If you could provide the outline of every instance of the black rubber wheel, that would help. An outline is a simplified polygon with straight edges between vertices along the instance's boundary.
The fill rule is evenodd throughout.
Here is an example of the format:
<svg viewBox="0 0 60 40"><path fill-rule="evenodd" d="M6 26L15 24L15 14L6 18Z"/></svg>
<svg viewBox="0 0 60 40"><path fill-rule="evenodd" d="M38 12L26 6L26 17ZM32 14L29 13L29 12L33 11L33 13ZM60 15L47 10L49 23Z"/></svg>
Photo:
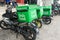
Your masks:
<svg viewBox="0 0 60 40"><path fill-rule="evenodd" d="M55 12L54 10L53 14L54 16L58 15L59 12L57 11Z"/></svg>
<svg viewBox="0 0 60 40"><path fill-rule="evenodd" d="M58 15L58 12L54 12L55 15Z"/></svg>
<svg viewBox="0 0 60 40"><path fill-rule="evenodd" d="M45 18L44 17L43 22L48 25L49 24L51 23L51 18Z"/></svg>
<svg viewBox="0 0 60 40"><path fill-rule="evenodd" d="M42 22L40 20L36 20L35 23L38 28L41 28L42 26Z"/></svg>
<svg viewBox="0 0 60 40"><path fill-rule="evenodd" d="M2 20L1 22L0 20L0 27L5 30L9 29L7 24Z"/></svg>
<svg viewBox="0 0 60 40"><path fill-rule="evenodd" d="M24 36L25 40L35 40L36 38L36 31L32 28L28 26L29 27L23 27L26 29L24 29L28 34L29 32L29 36L28 37Z"/></svg>

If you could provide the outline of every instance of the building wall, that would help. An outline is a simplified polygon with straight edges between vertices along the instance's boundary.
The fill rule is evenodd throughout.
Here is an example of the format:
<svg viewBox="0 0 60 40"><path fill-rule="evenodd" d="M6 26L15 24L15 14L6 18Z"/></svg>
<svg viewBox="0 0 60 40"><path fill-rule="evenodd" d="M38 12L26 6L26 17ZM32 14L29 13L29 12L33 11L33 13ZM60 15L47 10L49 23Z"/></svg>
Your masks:
<svg viewBox="0 0 60 40"><path fill-rule="evenodd" d="M0 0L0 2L4 2L6 0Z"/></svg>
<svg viewBox="0 0 60 40"><path fill-rule="evenodd" d="M43 5L46 6L50 6L53 2L53 0L43 0Z"/></svg>
<svg viewBox="0 0 60 40"><path fill-rule="evenodd" d="M37 5L43 6L43 1L41 0L37 0Z"/></svg>

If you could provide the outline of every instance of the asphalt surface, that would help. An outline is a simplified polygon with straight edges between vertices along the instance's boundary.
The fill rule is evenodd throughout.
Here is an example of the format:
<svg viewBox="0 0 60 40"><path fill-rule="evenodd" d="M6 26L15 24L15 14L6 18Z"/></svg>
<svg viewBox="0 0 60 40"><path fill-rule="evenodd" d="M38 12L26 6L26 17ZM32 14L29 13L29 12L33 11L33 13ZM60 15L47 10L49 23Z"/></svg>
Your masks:
<svg viewBox="0 0 60 40"><path fill-rule="evenodd" d="M47 25L43 24L42 28L39 30L40 32L38 35L36 40L60 40L60 16L55 16L51 19L53 19L51 24ZM4 30L0 29L0 40L24 40L22 36L20 34L18 38L16 38L16 33L15 33L12 31L8 30ZM5 11L6 7L0 7L0 20L2 20L2 14L6 12Z"/></svg>

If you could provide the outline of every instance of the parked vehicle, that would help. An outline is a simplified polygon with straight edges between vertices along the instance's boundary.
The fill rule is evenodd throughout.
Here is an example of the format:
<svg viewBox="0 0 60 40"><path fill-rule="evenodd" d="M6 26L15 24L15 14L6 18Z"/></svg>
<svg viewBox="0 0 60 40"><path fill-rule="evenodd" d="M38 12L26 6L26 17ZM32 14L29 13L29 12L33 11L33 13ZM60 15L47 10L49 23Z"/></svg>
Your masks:
<svg viewBox="0 0 60 40"><path fill-rule="evenodd" d="M50 24L51 22L51 20L52 8L51 6L43 6L43 14L42 21L46 24Z"/></svg>
<svg viewBox="0 0 60 40"><path fill-rule="evenodd" d="M53 4L52 7L52 14L54 15L58 15L59 14L59 10L58 6Z"/></svg>
<svg viewBox="0 0 60 40"><path fill-rule="evenodd" d="M60 14L59 10L60 12L60 5L57 1L53 3L52 6L52 14L55 15L55 16Z"/></svg>
<svg viewBox="0 0 60 40"><path fill-rule="evenodd" d="M16 8L17 9L17 12L11 12L12 11L6 10L6 13L2 15L3 16L3 20L0 21L0 26L2 29L7 30L9 29L16 32L17 34L22 34L25 39L25 40L35 40L36 38L37 33L39 33L39 31L36 25L34 22L32 22L37 17L35 13L36 13L36 10L35 9L33 9L33 12L34 14L32 14L32 12L31 11L32 9L27 9L30 8L28 6L19 6ZM27 13L28 15L33 15L33 16L27 16ZM29 20L28 17L29 17ZM29 13L29 12L31 12ZM33 18L31 19L31 18ZM28 11L29 10L29 11ZM26 16L26 17L25 17ZM33 20L32 19L33 19ZM27 20L27 21L26 21Z"/></svg>
<svg viewBox="0 0 60 40"><path fill-rule="evenodd" d="M35 23L36 23L38 28L41 28L42 26L42 21L43 11L43 7L41 6L37 6L36 9L38 19L37 19Z"/></svg>

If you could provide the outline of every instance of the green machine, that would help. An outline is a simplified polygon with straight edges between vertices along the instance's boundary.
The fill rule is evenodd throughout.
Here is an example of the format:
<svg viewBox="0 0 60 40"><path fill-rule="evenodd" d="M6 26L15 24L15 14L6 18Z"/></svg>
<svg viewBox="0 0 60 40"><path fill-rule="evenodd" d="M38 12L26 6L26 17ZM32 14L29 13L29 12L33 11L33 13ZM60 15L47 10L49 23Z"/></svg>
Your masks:
<svg viewBox="0 0 60 40"><path fill-rule="evenodd" d="M32 5L23 5L21 6L17 6L16 8L16 12L9 12L11 11L8 11L12 9L7 10L7 12L6 13L2 15L3 19L3 20L0 21L0 27L3 29L8 30L8 29L13 31L18 34L17 35L17 37L19 33L20 34L24 37L24 40L35 40L36 38L36 36L39 32L38 28L34 22L36 22L34 20L38 19L36 11L36 6ZM9 8L10 8L10 7L9 6ZM33 36L32 37L32 35L33 35Z"/></svg>
<svg viewBox="0 0 60 40"><path fill-rule="evenodd" d="M35 7L34 7L31 5L25 5L23 6L19 6L15 9L17 9L18 21L19 22L27 22L27 23L31 22L35 19L37 19L37 16Z"/></svg>
<svg viewBox="0 0 60 40"><path fill-rule="evenodd" d="M39 31L38 31L38 27L37 27L35 20L37 20L38 19L36 10L37 8L36 8L37 6L34 5L22 5L22 6L18 6L16 7L17 12L16 13L17 14L17 18L19 23L22 23L20 25L23 24L25 26L27 25L27 27L30 26L31 28L33 28L32 30L34 30L35 29L36 33L39 33ZM35 40L36 37L36 34L34 34L35 35L35 37L32 37L32 39L29 39L29 40ZM26 23L26 24L25 24ZM25 25L24 24L25 24Z"/></svg>
<svg viewBox="0 0 60 40"><path fill-rule="evenodd" d="M43 14L43 7L42 6L38 6L37 4L36 10L38 19L37 19L35 23L37 24L38 28L41 28L42 26L42 21L41 21Z"/></svg>
<svg viewBox="0 0 60 40"><path fill-rule="evenodd" d="M43 6L43 18L42 19L45 24L50 24L51 22L51 16L52 10L52 6Z"/></svg>
<svg viewBox="0 0 60 40"><path fill-rule="evenodd" d="M40 19L42 18L43 14L43 7L42 6L34 5L25 5L21 6L17 6L16 8L18 17L18 22L25 22L30 23L34 21L34 22L40 29L42 27L42 23Z"/></svg>
<svg viewBox="0 0 60 40"><path fill-rule="evenodd" d="M52 7L50 6L43 6L43 16L50 16L52 11Z"/></svg>

